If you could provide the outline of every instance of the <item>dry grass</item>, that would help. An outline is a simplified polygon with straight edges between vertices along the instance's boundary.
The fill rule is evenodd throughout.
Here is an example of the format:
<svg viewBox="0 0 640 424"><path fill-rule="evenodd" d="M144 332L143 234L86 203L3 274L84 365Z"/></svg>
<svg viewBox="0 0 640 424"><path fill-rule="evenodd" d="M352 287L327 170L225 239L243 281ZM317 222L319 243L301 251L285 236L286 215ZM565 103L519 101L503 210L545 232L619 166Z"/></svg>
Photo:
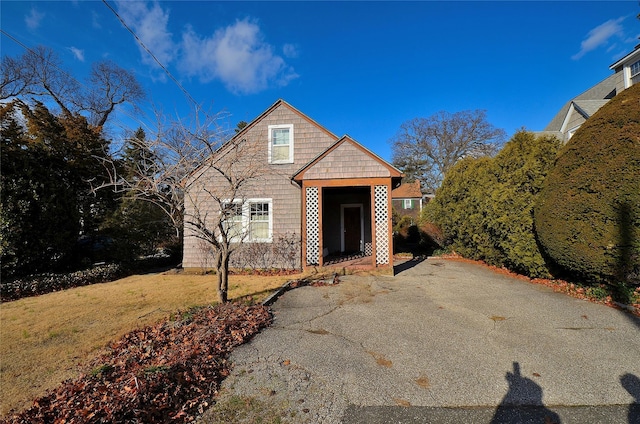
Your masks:
<svg viewBox="0 0 640 424"><path fill-rule="evenodd" d="M216 302L215 275L163 274L133 276L110 283L82 287L2 304L0 308L0 416L6 414L11 408L19 410L29 406L32 400L66 379L78 377L85 370L82 365L98 354L106 345L132 330L161 320L177 310ZM252 297L258 300L265 298L274 290L289 280L300 276L248 276L232 275L229 282L230 298Z"/></svg>

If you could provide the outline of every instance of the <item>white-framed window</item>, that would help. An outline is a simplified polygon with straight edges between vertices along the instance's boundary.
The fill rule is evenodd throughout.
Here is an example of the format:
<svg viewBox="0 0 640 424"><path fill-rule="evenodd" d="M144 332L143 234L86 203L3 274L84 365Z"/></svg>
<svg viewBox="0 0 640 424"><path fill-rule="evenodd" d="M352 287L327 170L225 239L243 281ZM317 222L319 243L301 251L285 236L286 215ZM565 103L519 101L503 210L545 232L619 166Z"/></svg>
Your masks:
<svg viewBox="0 0 640 424"><path fill-rule="evenodd" d="M275 164L284 163L294 163L294 132L292 124L286 124L284 125L269 125L268 128L269 133L268 136L269 141L268 152L269 163Z"/></svg>
<svg viewBox="0 0 640 424"><path fill-rule="evenodd" d="M403 199L403 209L412 209L414 204L414 200L412 199Z"/></svg>
<svg viewBox="0 0 640 424"><path fill-rule="evenodd" d="M243 202L239 200L234 200L223 203L223 209L227 215L224 225L225 229L228 230L228 235L233 241L258 242L272 242L272 199L248 199Z"/></svg>
<svg viewBox="0 0 640 424"><path fill-rule="evenodd" d="M239 201L232 201L226 202L222 205L222 213L226 215L223 224L228 237L233 240L237 240L238 241L242 239L243 231L243 204Z"/></svg>
<svg viewBox="0 0 640 424"><path fill-rule="evenodd" d="M632 78L637 75L640 74L640 60L639 60L634 63L630 65L630 70L631 76Z"/></svg>

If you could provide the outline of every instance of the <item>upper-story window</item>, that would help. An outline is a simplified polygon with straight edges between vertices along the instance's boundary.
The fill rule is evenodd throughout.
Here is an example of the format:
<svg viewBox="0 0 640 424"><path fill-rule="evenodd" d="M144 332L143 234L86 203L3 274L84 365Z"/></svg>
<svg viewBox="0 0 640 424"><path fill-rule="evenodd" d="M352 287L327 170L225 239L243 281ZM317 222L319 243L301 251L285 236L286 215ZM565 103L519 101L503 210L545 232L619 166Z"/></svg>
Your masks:
<svg viewBox="0 0 640 424"><path fill-rule="evenodd" d="M280 163L293 163L294 139L293 125L289 124L284 125L271 125L268 127L269 133L269 163L277 164Z"/></svg>
<svg viewBox="0 0 640 424"><path fill-rule="evenodd" d="M639 60L630 65L631 77L637 76L636 75L640 74L640 60Z"/></svg>

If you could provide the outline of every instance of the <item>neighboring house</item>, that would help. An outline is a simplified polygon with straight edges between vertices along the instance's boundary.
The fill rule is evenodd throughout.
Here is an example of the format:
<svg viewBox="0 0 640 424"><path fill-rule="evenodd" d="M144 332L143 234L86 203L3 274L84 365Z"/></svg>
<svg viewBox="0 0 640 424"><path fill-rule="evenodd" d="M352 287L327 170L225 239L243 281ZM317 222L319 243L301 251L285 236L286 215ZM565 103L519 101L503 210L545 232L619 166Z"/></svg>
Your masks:
<svg viewBox="0 0 640 424"><path fill-rule="evenodd" d="M622 90L626 89L635 84L640 83L640 44L635 47L634 51L633 51L611 65L609 68L615 72L615 84L617 92L621 92Z"/></svg>
<svg viewBox="0 0 640 424"><path fill-rule="evenodd" d="M633 51L609 67L615 73L565 104L542 132L537 133L542 135L547 134L555 135L562 141L566 143L583 123L618 93L636 83L640 82L640 44Z"/></svg>
<svg viewBox="0 0 640 424"><path fill-rule="evenodd" d="M593 87L567 102L555 116L541 134L551 134L557 136L561 141L566 142L570 139L578 128L591 116L612 98L616 95L616 75L613 74Z"/></svg>
<svg viewBox="0 0 640 424"><path fill-rule="evenodd" d="M391 191L400 184L402 175L400 171L348 136L338 137L284 101L280 99L238 133L212 156L211 162L223 164L230 150L242 146L250 146L251 155L247 155L241 160L263 166L261 176L228 201L238 203L237 214L229 225L237 227L245 242L231 256L232 266L241 266L285 268L304 268L323 265L328 256L357 253L368 258L371 267L393 267ZM189 179L185 199L185 222L199 212L199 202L206 202L206 191L225 184L211 167L203 166L201 170L194 172ZM183 268L201 268L207 251L189 227L185 224ZM277 257L286 247L294 261L284 262ZM256 259L245 253L260 250L260 264L246 262Z"/></svg>
<svg viewBox="0 0 640 424"><path fill-rule="evenodd" d="M420 187L420 181L417 180L410 183L404 183L392 190L392 196L393 208L400 217L405 216L411 216L416 222L419 217L422 209L423 196Z"/></svg>

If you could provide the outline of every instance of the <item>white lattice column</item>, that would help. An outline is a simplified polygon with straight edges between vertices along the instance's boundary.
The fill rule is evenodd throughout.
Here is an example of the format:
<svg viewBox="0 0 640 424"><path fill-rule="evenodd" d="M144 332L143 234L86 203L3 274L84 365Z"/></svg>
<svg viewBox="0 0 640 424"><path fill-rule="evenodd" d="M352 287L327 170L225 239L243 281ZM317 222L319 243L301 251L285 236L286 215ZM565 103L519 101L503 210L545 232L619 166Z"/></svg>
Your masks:
<svg viewBox="0 0 640 424"><path fill-rule="evenodd" d="M386 185L376 185L374 188L374 206L375 226L376 248L376 264L378 265L389 264L389 248L388 195L388 189Z"/></svg>
<svg viewBox="0 0 640 424"><path fill-rule="evenodd" d="M306 261L307 265L319 265L320 244L319 235L319 212L320 208L319 201L319 191L318 187L307 187L306 191Z"/></svg>

